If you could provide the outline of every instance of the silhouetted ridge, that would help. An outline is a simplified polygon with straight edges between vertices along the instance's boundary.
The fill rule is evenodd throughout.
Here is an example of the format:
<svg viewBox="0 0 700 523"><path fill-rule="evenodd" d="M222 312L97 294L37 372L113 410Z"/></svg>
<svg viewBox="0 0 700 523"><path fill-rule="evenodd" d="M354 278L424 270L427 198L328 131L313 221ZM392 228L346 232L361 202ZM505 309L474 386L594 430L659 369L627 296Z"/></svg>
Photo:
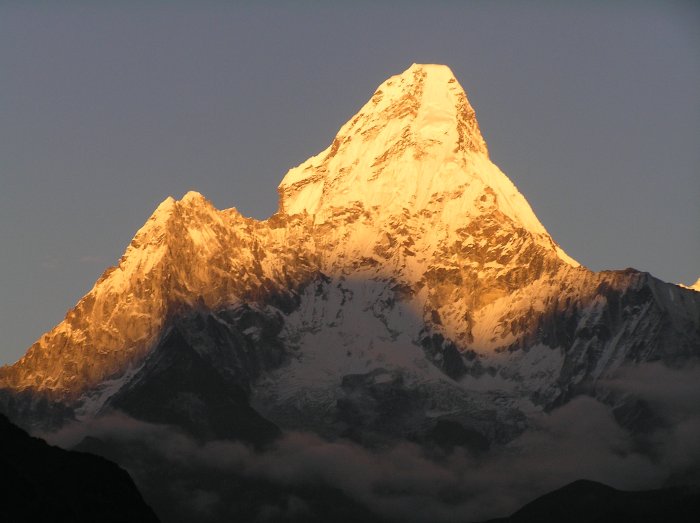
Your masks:
<svg viewBox="0 0 700 523"><path fill-rule="evenodd" d="M622 491L597 482L586 480L578 480L550 493L544 495L529 503L509 517L493 520L487 523L608 523L656 523L660 522L689 523L697 521L700 510L700 487L679 487L645 491Z"/></svg>
<svg viewBox="0 0 700 523"><path fill-rule="evenodd" d="M69 451L50 446L40 439L31 437L0 413L0 520L8 522L30 521L103 522L158 522L157 517L145 503L128 474L117 465L101 457L85 453Z"/></svg>

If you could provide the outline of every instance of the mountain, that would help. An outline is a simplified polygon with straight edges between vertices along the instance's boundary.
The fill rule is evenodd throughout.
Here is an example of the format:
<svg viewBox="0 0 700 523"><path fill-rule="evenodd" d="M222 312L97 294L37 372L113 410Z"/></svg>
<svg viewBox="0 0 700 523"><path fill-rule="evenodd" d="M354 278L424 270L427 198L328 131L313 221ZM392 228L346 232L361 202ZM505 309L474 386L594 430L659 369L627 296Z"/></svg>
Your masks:
<svg viewBox="0 0 700 523"><path fill-rule="evenodd" d="M625 363L661 359L672 364L699 352L698 296L633 270L592 273L570 258L550 237L518 190L490 160L473 109L447 66L417 65L383 83L325 150L290 171L279 186L280 210L265 222L245 218L234 209L219 211L197 192L188 192L179 202L168 197L139 230L116 267L109 268L59 325L41 337L16 364L0 370L0 383L11 395L8 408L31 423L61 423L66 406L81 418L112 405L127 408L126 396L144 388L134 384L152 379L155 364L175 330L216 381L253 401L264 415L281 426L314 424L338 403L343 407L332 414L342 419L372 384L411 390L416 408L436 403L432 411L464 413L491 402L495 393L508 410L524 400L545 408L561 403ZM484 391L481 376L498 381ZM292 402L302 413L289 414ZM45 413L57 409L56 420Z"/></svg>
<svg viewBox="0 0 700 523"><path fill-rule="evenodd" d="M2 487L0 491L0 516L3 521L43 521L56 520L80 522L91 522L95 521L114 522L126 521L157 522L156 516L143 500L128 474L116 465L100 457L84 453L68 451L47 445L44 441L31 437L0 413L0 469L2 473Z"/></svg>
<svg viewBox="0 0 700 523"><path fill-rule="evenodd" d="M563 521L574 523L605 522L630 523L673 521L678 523L696 521L700 508L700 496L696 489L670 488L647 491L631 492L621 491L593 481L579 480L536 499L509 517L490 521L489 523L555 523Z"/></svg>
<svg viewBox="0 0 700 523"><path fill-rule="evenodd" d="M572 259L554 241L515 186L490 159L473 110L459 82L445 65L416 65L384 82L325 150L288 172L279 186L279 210L263 222L244 217L234 208L219 211L201 194L191 191L178 200L168 197L138 231L117 265L108 269L58 326L42 336L16 364L0 369L0 407L16 422L35 431L54 431L76 421L86 423L117 410L143 422L178 427L204 445L213 440L240 440L263 450L289 431L311 432L328 440L347 438L367 448L381 448L407 440L429 448L461 448L477 456L508 444L529 428L537 415L554 411L583 395L607 405L622 428L635 432L664 426L658 406L612 384L619 374L649 362L683 370L700 356L700 294L635 270L592 272Z"/></svg>

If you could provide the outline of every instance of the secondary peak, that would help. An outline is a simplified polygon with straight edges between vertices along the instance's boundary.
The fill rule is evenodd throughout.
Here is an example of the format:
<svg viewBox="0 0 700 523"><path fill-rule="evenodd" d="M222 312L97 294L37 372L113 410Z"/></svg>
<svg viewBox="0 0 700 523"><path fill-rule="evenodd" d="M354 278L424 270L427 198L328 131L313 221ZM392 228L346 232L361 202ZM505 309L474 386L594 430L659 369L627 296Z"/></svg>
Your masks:
<svg viewBox="0 0 700 523"><path fill-rule="evenodd" d="M200 193L194 190L190 190L182 197L181 202L184 203L190 203L206 201L206 198Z"/></svg>

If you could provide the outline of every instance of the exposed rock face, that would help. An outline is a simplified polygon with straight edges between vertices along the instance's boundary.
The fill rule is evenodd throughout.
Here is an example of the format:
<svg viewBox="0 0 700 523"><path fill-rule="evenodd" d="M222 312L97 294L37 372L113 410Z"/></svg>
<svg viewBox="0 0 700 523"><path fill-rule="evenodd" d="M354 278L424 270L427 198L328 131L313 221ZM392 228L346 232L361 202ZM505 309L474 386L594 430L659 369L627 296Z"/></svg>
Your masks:
<svg viewBox="0 0 700 523"><path fill-rule="evenodd" d="M4 415L0 414L0 475L2 486L0 490L0 518L4 521L31 521L118 522L128 521L157 522L157 517L145 503L128 474L115 464L101 457L80 452L73 452L50 446L40 439L30 437L26 432L11 423Z"/></svg>
<svg viewBox="0 0 700 523"><path fill-rule="evenodd" d="M117 407L145 420L174 423L203 438L271 436L277 427L310 429L329 436L349 434L369 442L407 434L430 434L441 419L493 441L506 441L523 428L524 410L553 408L581 392L596 393L598 381L625 364L658 360L677 366L700 353L700 294L632 270L594 273L576 263L554 242L517 189L490 160L472 108L458 82L446 66L416 65L386 81L325 150L289 172L280 185L280 211L265 222L244 218L234 209L218 211L201 195L190 191L179 201L167 198L137 234L117 266L108 270L60 324L39 339L15 365L0 370L5 408L24 424L47 423L35 406L41 400L53 414L54 425L67 416L87 417ZM240 425L215 421L226 413L243 418Z"/></svg>
<svg viewBox="0 0 700 523"><path fill-rule="evenodd" d="M64 321L39 339L14 366L3 369L3 382L15 389L31 388L59 398L73 399L107 379L122 375L129 368L140 365L150 350L158 344L172 318L197 308L216 309L240 302L262 300L270 293L290 294L311 269L304 261L292 263L295 253L282 241L267 249L266 240L275 240L274 228L267 228L260 234L261 225L242 217L234 210L219 212L199 194L190 191L179 203L168 197L136 234L117 267L108 268L92 289L67 315ZM267 259L268 255L276 257L274 266Z"/></svg>
<svg viewBox="0 0 700 523"><path fill-rule="evenodd" d="M235 379L227 381L226 376L219 373L215 354L201 353L187 339L179 327L170 331L148 359L146 363L125 386L109 398L108 406L123 411L138 419L145 419L152 422L182 427L200 440L227 439L237 439L261 446L278 436L279 429L263 418L248 405L246 392ZM254 362L248 360L247 365L253 368ZM239 347L237 353L244 352Z"/></svg>

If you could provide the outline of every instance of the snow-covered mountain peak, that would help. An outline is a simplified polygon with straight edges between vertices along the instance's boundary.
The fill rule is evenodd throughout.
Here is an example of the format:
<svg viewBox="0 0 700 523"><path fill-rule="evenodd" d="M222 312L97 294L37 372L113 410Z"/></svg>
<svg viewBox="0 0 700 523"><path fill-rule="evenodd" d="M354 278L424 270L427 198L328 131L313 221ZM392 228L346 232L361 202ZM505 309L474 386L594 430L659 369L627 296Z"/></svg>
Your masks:
<svg viewBox="0 0 700 523"><path fill-rule="evenodd" d="M202 194L193 190L186 192L180 201L182 204L191 205L195 205L208 204L209 202Z"/></svg>
<svg viewBox="0 0 700 523"><path fill-rule="evenodd" d="M383 91L384 104L407 110L414 119L411 126L423 142L434 140L455 146L455 148L480 154L487 155L487 148L477 124L475 114L462 87L448 66L433 64L413 64L407 71L386 81L378 90Z"/></svg>
<svg viewBox="0 0 700 523"><path fill-rule="evenodd" d="M179 201L169 196L158 207L135 236L116 267L108 269L62 323L40 339L28 352L28 359L2 378L16 387L32 386L74 395L141 361L171 319L194 309L217 310L243 303L273 299L286 311L295 301L291 296L320 273L329 278L383 282L376 288L402 289L403 300L426 327L464 346L487 346L491 328L478 329L474 321L478 311L531 282L555 273L565 264L576 265L551 239L522 195L488 157L474 113L458 81L446 66L414 64L406 71L385 81L357 114L341 128L331 146L288 173L280 186L280 212L264 223L243 217L233 209L219 211L199 192L189 190ZM78 374L64 373L62 369L88 365L96 350L105 361ZM62 351L68 340L72 351ZM376 284L368 284L373 297Z"/></svg>
<svg viewBox="0 0 700 523"><path fill-rule="evenodd" d="M404 222L411 216L438 242L438 237L454 237L458 231L477 221L502 224L506 229L524 229L569 265L579 265L555 245L525 199L509 179L491 162L474 113L464 91L447 66L414 64L409 69L383 82L368 102L342 127L328 148L287 173L280 185L280 213L288 215L306 214L318 225L354 220L362 214L364 224L370 223L375 230L383 223ZM363 237L377 237L376 230L363 232Z"/></svg>
<svg viewBox="0 0 700 523"><path fill-rule="evenodd" d="M169 196L159 204L153 212L148 221L159 222L167 221L167 220L174 210L178 202L171 196Z"/></svg>
<svg viewBox="0 0 700 523"><path fill-rule="evenodd" d="M382 83L368 102L341 128L330 146L295 169L290 170L280 185L281 209L286 214L306 213L317 216L316 222L324 222L334 207L346 207L359 200L367 208L375 206L396 210L421 208L438 192L458 189L469 182L468 168L477 159L486 159L487 151L473 111L462 88L447 66L415 64L401 74L394 76Z"/></svg>
<svg viewBox="0 0 700 523"><path fill-rule="evenodd" d="M188 191L179 201L170 196L160 203L141 229L137 233L134 239L136 244L152 241L168 231L171 235L184 228L196 228L200 226L199 220L203 214L212 219L218 216L219 212L210 201L197 191Z"/></svg>
<svg viewBox="0 0 700 523"><path fill-rule="evenodd" d="M330 147L289 172L280 186L280 211L263 222L244 217L233 208L219 211L197 191L163 201L135 236L116 267L109 268L59 325L38 339L16 365L0 368L0 407L3 391L18 411L44 417L47 399L58 401L81 418L118 408L149 421L203 426L226 417L237 427L242 425L223 397L249 404L282 428L325 431L334 437L356 430L386 434L417 434L432 427L434 419L461 420L496 439L522 423L512 415L515 405L552 407L585 390L626 362L677 361L698 353L700 296L634 271L594 273L580 267L556 245L516 187L489 159L474 113L451 70L443 65L416 65L384 82L357 114L341 128Z"/></svg>

